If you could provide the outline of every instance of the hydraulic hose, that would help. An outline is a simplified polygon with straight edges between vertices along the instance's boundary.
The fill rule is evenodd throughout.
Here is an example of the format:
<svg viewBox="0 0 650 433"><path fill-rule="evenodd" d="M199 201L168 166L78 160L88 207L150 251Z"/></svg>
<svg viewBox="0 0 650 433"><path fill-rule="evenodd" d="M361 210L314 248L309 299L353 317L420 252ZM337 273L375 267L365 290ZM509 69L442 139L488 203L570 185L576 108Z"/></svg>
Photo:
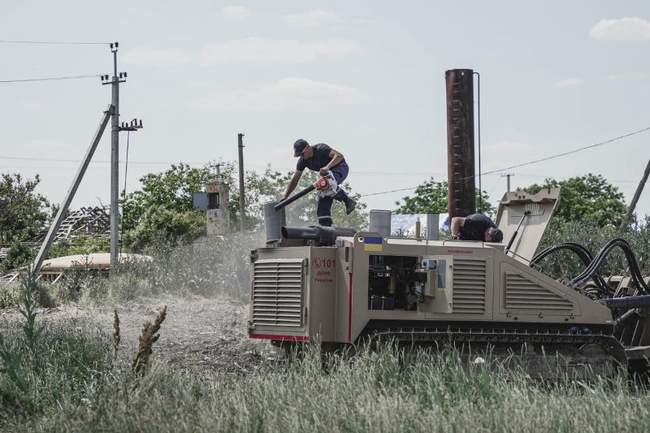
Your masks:
<svg viewBox="0 0 650 433"><path fill-rule="evenodd" d="M586 269L569 283L569 287L577 287L583 284L590 278L597 273L599 268L604 264L609 254L616 248L622 249L625 257L633 280L640 292L644 294L648 293L649 289L642 276L635 256L629 244L625 239L619 238L614 238L607 243L599 252Z"/></svg>
<svg viewBox="0 0 650 433"><path fill-rule="evenodd" d="M585 266L589 266L593 260L593 256L587 248L578 243L572 242L567 242L548 247L543 250L534 256L530 262L530 266L532 267L538 264L538 263L549 255L558 251L564 250L568 250L574 253L578 256ZM608 285L598 273L595 273L592 278L601 296L610 296L611 294ZM598 297L598 293L594 295Z"/></svg>

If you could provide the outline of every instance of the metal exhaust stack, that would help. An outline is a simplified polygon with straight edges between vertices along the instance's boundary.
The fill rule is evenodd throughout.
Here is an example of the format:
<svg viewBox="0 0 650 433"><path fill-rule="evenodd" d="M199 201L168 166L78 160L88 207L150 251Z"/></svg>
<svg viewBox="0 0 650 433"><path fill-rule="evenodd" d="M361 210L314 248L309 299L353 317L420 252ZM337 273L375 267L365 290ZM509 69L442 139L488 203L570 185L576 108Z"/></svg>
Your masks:
<svg viewBox="0 0 650 433"><path fill-rule="evenodd" d="M445 72L446 84L447 109L448 161L448 208L449 218L468 215L476 212L475 193L474 144L473 72L473 69L452 69Z"/></svg>

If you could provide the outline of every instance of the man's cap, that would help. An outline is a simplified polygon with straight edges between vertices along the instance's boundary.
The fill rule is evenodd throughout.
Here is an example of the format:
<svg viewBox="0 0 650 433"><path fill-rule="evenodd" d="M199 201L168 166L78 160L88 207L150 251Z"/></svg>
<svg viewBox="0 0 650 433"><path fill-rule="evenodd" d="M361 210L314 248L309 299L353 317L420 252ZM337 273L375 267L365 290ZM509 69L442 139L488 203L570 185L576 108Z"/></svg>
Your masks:
<svg viewBox="0 0 650 433"><path fill-rule="evenodd" d="M298 139L294 144L294 157L299 157L303 154L302 153L307 146L309 146L309 144L306 140L302 139Z"/></svg>
<svg viewBox="0 0 650 433"><path fill-rule="evenodd" d="M501 242L503 239L503 233L500 229L493 227L492 227L488 229L488 234L490 235L491 241L492 242Z"/></svg>

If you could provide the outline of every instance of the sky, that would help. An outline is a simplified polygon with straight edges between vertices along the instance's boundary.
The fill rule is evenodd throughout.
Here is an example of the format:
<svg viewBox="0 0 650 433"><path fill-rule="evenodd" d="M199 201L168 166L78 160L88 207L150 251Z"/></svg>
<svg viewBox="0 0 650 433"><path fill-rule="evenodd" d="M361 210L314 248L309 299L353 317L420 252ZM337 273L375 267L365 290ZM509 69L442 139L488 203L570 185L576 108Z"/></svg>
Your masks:
<svg viewBox="0 0 650 433"><path fill-rule="evenodd" d="M129 136L128 192L138 188L141 175L160 171L181 160L197 166L211 160L236 161L238 132L245 133L245 167L261 171L267 166L284 171L295 167L291 144L298 138L327 143L344 154L352 170L348 179L354 191L364 194L414 187L429 178L446 180L446 133L445 69L472 68L481 75L482 171L498 169L602 141L650 126L647 104L650 96L650 1L564 1L303 1L291 0L224 2L214 0L113 2L4 0L0 24L0 41L119 42L118 69L129 74L121 89L121 120L142 119L145 128ZM2 80L103 74L112 72L112 57L108 45L0 44L0 172L42 177L38 190L54 202L62 201L110 99L110 86L102 86L99 77L58 81L1 83ZM541 182L547 177L560 179L588 173L602 174L622 191L629 203L650 155L650 131L579 153L511 170L513 188ZM109 203L110 134L106 133L73 203L73 208ZM499 173L481 177L484 188L495 203L506 191L506 179ZM365 196L369 208L392 208L408 191ZM642 214L650 214L650 191L645 191L636 209ZM125 159L127 133L121 133L121 159Z"/></svg>

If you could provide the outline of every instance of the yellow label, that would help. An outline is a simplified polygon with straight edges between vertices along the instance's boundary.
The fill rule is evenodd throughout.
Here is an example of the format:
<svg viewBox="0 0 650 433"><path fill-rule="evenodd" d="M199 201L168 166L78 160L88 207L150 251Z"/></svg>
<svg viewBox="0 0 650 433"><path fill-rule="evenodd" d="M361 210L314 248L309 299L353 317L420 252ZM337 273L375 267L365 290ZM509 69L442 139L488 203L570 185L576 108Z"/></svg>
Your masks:
<svg viewBox="0 0 650 433"><path fill-rule="evenodd" d="M383 244L364 244L364 251L369 252L379 252L383 251Z"/></svg>

